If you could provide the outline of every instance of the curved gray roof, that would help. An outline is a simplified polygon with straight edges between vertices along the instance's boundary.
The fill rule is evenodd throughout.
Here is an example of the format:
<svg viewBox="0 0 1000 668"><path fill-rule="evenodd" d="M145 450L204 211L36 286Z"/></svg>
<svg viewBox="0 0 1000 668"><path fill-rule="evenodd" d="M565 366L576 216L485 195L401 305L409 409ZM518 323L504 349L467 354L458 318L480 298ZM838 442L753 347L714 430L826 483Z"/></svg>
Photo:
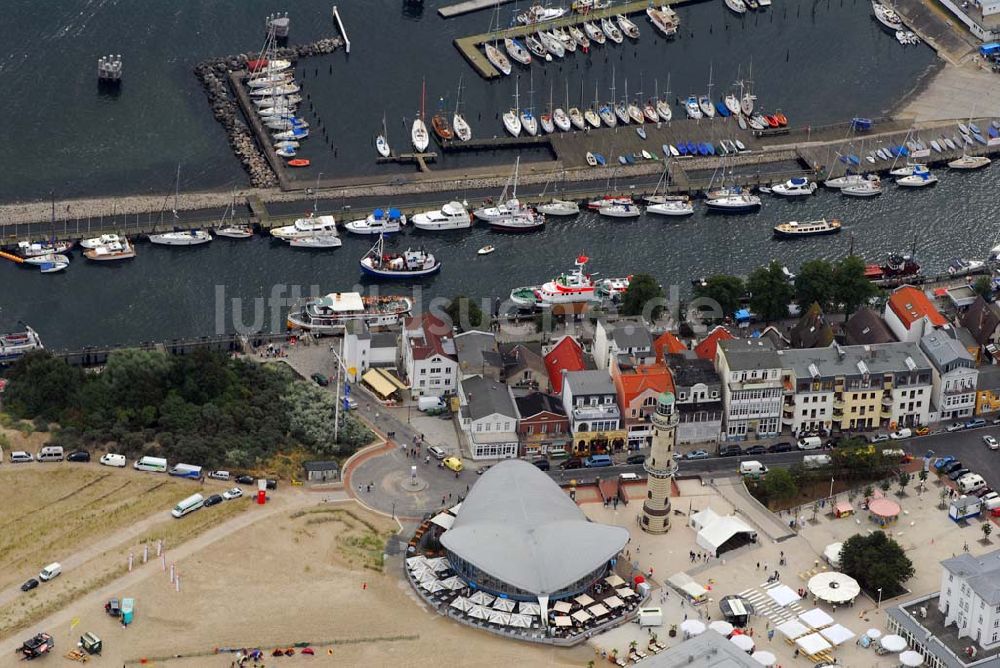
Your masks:
<svg viewBox="0 0 1000 668"><path fill-rule="evenodd" d="M464 501L452 528L443 534L441 541L446 548L479 569L517 588L539 595L557 592L596 569L619 553L629 539L629 532L624 528L592 523L569 497L550 477L528 462L517 460L505 460L490 468L473 487Z"/></svg>

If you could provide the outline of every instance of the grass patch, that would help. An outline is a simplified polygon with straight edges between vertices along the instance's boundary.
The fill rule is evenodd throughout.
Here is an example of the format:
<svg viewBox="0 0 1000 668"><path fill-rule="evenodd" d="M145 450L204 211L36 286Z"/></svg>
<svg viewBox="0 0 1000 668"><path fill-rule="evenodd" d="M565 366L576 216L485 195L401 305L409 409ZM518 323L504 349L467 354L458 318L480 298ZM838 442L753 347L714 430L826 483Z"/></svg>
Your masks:
<svg viewBox="0 0 1000 668"><path fill-rule="evenodd" d="M346 509L328 508L315 508L296 512L291 514L292 519L306 518L304 524L309 527L334 522L341 524L344 529L335 535L338 553L351 567L359 567L382 573L384 566L383 555L387 540L394 534L393 530L379 528L371 522Z"/></svg>

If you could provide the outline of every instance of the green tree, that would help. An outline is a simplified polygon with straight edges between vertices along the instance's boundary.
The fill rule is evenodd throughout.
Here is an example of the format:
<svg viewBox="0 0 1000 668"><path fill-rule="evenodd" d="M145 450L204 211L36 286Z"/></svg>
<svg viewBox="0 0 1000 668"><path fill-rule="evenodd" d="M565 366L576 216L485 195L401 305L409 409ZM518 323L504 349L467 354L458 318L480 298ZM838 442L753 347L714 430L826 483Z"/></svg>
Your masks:
<svg viewBox="0 0 1000 668"><path fill-rule="evenodd" d="M912 479L911 473L904 471L899 474L898 478L899 494L902 495Z"/></svg>
<svg viewBox="0 0 1000 668"><path fill-rule="evenodd" d="M989 542L989 538L992 532L992 525L990 521L987 521L982 524L981 528L983 535L983 542Z"/></svg>
<svg viewBox="0 0 1000 668"><path fill-rule="evenodd" d="M891 486L892 482L890 479L887 478L882 480L879 484L880 489L884 492L888 492Z"/></svg>
<svg viewBox="0 0 1000 668"><path fill-rule="evenodd" d="M662 288L653 276L646 274L638 274L633 276L628 287L622 297L621 313L626 316L643 316L651 320L656 320L662 311L665 304L663 302L664 294Z"/></svg>
<svg viewBox="0 0 1000 668"><path fill-rule="evenodd" d="M762 483L762 487L769 500L788 500L794 498L798 493L798 487L793 476L787 469L781 468L770 468Z"/></svg>
<svg viewBox="0 0 1000 668"><path fill-rule="evenodd" d="M805 262L800 267L796 276L794 286L796 300L803 311L811 304L818 303L821 308L826 310L832 301L834 290L834 268L828 261L819 259Z"/></svg>
<svg viewBox="0 0 1000 668"><path fill-rule="evenodd" d="M480 306L476 301L463 295L459 295L451 299L448 305L445 309L445 313L449 316L453 325L457 327L462 331L481 328L484 322L484 315Z"/></svg>
<svg viewBox="0 0 1000 668"><path fill-rule="evenodd" d="M867 500L873 497L874 493L874 488L871 484L865 486L863 493L865 499Z"/></svg>
<svg viewBox="0 0 1000 668"><path fill-rule="evenodd" d="M61 359L56 358L46 351L41 350L31 352L20 359L10 370L7 375L9 383L4 394L5 408L18 418L41 417L51 421L59 420L64 410L73 405L84 382L84 376L80 370L71 366Z"/></svg>
<svg viewBox="0 0 1000 668"><path fill-rule="evenodd" d="M868 535L856 534L844 542L840 556L841 570L858 581L863 589L872 595L881 587L883 598L891 598L904 592L903 584L915 574L912 563L898 543L880 530Z"/></svg>
<svg viewBox="0 0 1000 668"><path fill-rule="evenodd" d="M865 264L859 257L851 255L838 262L834 267L833 280L833 296L835 301L843 306L845 312L849 315L860 306L866 303L869 299L877 294L877 288L864 274Z"/></svg>
<svg viewBox="0 0 1000 668"><path fill-rule="evenodd" d="M770 322L788 317L788 306L794 295L794 288L787 280L781 264L773 260L769 265L757 269L752 272L747 282L747 290L751 293L750 306L753 313L764 320Z"/></svg>
<svg viewBox="0 0 1000 668"><path fill-rule="evenodd" d="M992 281L989 276L979 276L972 285L972 289L979 295L988 301L990 301L993 293Z"/></svg>
<svg viewBox="0 0 1000 668"><path fill-rule="evenodd" d="M742 279L736 276L718 274L709 277L694 287L694 293L696 297L713 301L718 304L722 312L721 317L724 318L731 315L739 308L740 300L746 292L746 288Z"/></svg>

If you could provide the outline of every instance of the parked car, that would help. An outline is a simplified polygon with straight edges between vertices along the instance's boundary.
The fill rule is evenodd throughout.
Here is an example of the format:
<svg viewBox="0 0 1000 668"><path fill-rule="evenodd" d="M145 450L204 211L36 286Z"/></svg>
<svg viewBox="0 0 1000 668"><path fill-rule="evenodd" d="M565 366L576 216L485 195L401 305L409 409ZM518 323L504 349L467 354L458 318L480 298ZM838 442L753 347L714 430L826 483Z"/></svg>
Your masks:
<svg viewBox="0 0 1000 668"><path fill-rule="evenodd" d="M238 484L244 484L251 485L255 483L255 478L252 476L243 474L237 477L235 480Z"/></svg>
<svg viewBox="0 0 1000 668"><path fill-rule="evenodd" d="M325 387L329 385L330 381L328 377L323 374L319 373L315 373L311 375L311 379L319 385Z"/></svg>
<svg viewBox="0 0 1000 668"><path fill-rule="evenodd" d="M85 463L91 461L91 455L88 451L78 450L72 452L67 455L66 460L70 462L76 462Z"/></svg>
<svg viewBox="0 0 1000 668"><path fill-rule="evenodd" d="M924 436L929 434L929 428L925 426L918 426L920 427L915 427L913 431L916 436Z"/></svg>
<svg viewBox="0 0 1000 668"><path fill-rule="evenodd" d="M733 456L740 456L742 453L742 449L737 445L726 445L721 447L719 452L720 456L724 457Z"/></svg>
<svg viewBox="0 0 1000 668"><path fill-rule="evenodd" d="M538 468L542 471L549 471L551 467L549 460L545 459L532 460L532 464Z"/></svg>
<svg viewBox="0 0 1000 668"><path fill-rule="evenodd" d="M559 468L564 470L577 469L583 468L583 461L579 458L575 457L566 460L559 465Z"/></svg>
<svg viewBox="0 0 1000 668"><path fill-rule="evenodd" d="M742 454L749 455L759 455L766 454L767 448L763 445L754 445L744 450Z"/></svg>
<svg viewBox="0 0 1000 668"><path fill-rule="evenodd" d="M952 461L939 469L943 474L947 475L956 470L963 468L962 463L958 460L952 458Z"/></svg>
<svg viewBox="0 0 1000 668"><path fill-rule="evenodd" d="M126 466L127 461L124 455L113 453L106 453L100 458L99 463L103 465L122 468Z"/></svg>
<svg viewBox="0 0 1000 668"><path fill-rule="evenodd" d="M443 464L449 469L457 473L461 472L463 469L463 463L459 458L455 457L448 457L443 460Z"/></svg>
<svg viewBox="0 0 1000 668"><path fill-rule="evenodd" d="M10 454L10 463L26 463L31 462L35 459L32 454L24 451L12 451Z"/></svg>
<svg viewBox="0 0 1000 668"><path fill-rule="evenodd" d="M940 471L950 464L956 460L953 456L945 456L939 458L935 460L933 465L936 470Z"/></svg>
<svg viewBox="0 0 1000 668"><path fill-rule="evenodd" d="M491 468L491 465L485 465L480 467L475 471L477 475L481 475L483 474Z"/></svg>
<svg viewBox="0 0 1000 668"><path fill-rule="evenodd" d="M110 598L105 604L105 612L109 615L115 617L121 617L121 608L119 599L115 598Z"/></svg>
<svg viewBox="0 0 1000 668"><path fill-rule="evenodd" d="M975 418L968 421L964 424L965 429L972 429L982 427L987 425L985 419L979 418Z"/></svg>
<svg viewBox="0 0 1000 668"><path fill-rule="evenodd" d="M965 467L960 468L956 469L948 474L948 478L953 481L957 480L963 476L971 472L971 470Z"/></svg>
<svg viewBox="0 0 1000 668"><path fill-rule="evenodd" d="M980 498L984 498L988 495L996 495L996 493L993 489L988 486L984 486L972 492L976 496Z"/></svg>
<svg viewBox="0 0 1000 668"><path fill-rule="evenodd" d="M229 480L231 476L229 471L219 470L215 470L208 473L208 477L213 479L227 481Z"/></svg>
<svg viewBox="0 0 1000 668"><path fill-rule="evenodd" d="M982 488L987 490L989 490L979 496L984 503L995 499L1000 499L1000 495L995 491L988 488Z"/></svg>
<svg viewBox="0 0 1000 668"><path fill-rule="evenodd" d="M276 490L278 486L278 482L277 479L265 479L265 485L267 490Z"/></svg>
<svg viewBox="0 0 1000 668"><path fill-rule="evenodd" d="M789 442L779 442L768 447L767 452L771 453L775 453L790 452L794 450L793 444Z"/></svg>
<svg viewBox="0 0 1000 668"><path fill-rule="evenodd" d="M991 435L983 435L982 439L985 445L991 450L995 450L1000 449L1000 443L998 443L997 439Z"/></svg>
<svg viewBox="0 0 1000 668"><path fill-rule="evenodd" d="M222 503L224 500L223 496L219 494L214 494L204 499L203 503L203 507L210 507Z"/></svg>
<svg viewBox="0 0 1000 668"><path fill-rule="evenodd" d="M688 453L684 456L685 459L692 460L705 459L711 457L710 453L702 449L698 449L700 450L695 450Z"/></svg>
<svg viewBox="0 0 1000 668"><path fill-rule="evenodd" d="M427 448L428 454L439 460L443 460L447 454L438 446L432 445Z"/></svg>
<svg viewBox="0 0 1000 668"><path fill-rule="evenodd" d="M346 405L348 410L356 410L358 407L358 402L353 398L346 398Z"/></svg>
<svg viewBox="0 0 1000 668"><path fill-rule="evenodd" d="M888 434L878 433L873 435L869 438L869 442L873 444L890 440L890 436Z"/></svg>
<svg viewBox="0 0 1000 668"><path fill-rule="evenodd" d="M993 426L994 425L1000 425L1000 417L996 418L992 421Z"/></svg>
<svg viewBox="0 0 1000 668"><path fill-rule="evenodd" d="M239 498L243 496L243 492L241 488L235 487L228 490L221 495L226 500L231 500Z"/></svg>
<svg viewBox="0 0 1000 668"><path fill-rule="evenodd" d="M640 465L645 463L646 456L641 454L635 454L627 457L626 463L632 465Z"/></svg>
<svg viewBox="0 0 1000 668"><path fill-rule="evenodd" d="M24 582L21 586L21 591L26 592L36 588L39 586L39 581L35 578L31 578Z"/></svg>
<svg viewBox="0 0 1000 668"><path fill-rule="evenodd" d="M946 428L946 432L954 432L962 430L966 427L964 423L953 423Z"/></svg>
<svg viewBox="0 0 1000 668"><path fill-rule="evenodd" d="M902 428L890 433L890 439L895 440L900 440L910 438L913 434L912 430L908 428Z"/></svg>

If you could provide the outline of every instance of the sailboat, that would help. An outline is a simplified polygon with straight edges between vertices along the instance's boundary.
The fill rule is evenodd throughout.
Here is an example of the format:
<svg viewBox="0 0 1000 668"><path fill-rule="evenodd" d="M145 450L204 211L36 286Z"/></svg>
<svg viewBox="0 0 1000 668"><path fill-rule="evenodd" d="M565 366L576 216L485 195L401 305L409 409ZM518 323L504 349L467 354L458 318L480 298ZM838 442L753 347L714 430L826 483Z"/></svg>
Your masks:
<svg viewBox="0 0 1000 668"><path fill-rule="evenodd" d="M456 98L456 105L452 120L452 125L456 136L463 142L470 140L472 135L471 128L468 123L460 112L460 99L462 87L462 77L460 76L458 91Z"/></svg>
<svg viewBox="0 0 1000 668"><path fill-rule="evenodd" d="M537 136L539 128L538 120L533 113L533 71L530 76L529 105L526 109L520 111L519 116L523 130L530 136Z"/></svg>
<svg viewBox="0 0 1000 668"><path fill-rule="evenodd" d="M384 113L383 115L382 128L382 133L377 136L375 140L376 151L384 158L388 158L391 154L391 150L387 142L386 118Z"/></svg>
<svg viewBox="0 0 1000 668"><path fill-rule="evenodd" d="M184 246L199 245L212 241L212 236L208 231L199 229L175 229L174 231L163 233L152 234L148 235L149 241L155 244ZM174 206L172 212L175 219L178 219L178 202L180 167L178 164L175 181L175 185Z"/></svg>
<svg viewBox="0 0 1000 668"><path fill-rule="evenodd" d="M536 213L528 207L523 207L517 198L518 171L520 159L518 155L513 174L505 186L495 206L487 206L474 211L474 216L479 219L490 224L491 228L498 231L515 232L528 232L540 229L544 226L544 216ZM512 194L509 200L507 197L507 191L512 185Z"/></svg>
<svg viewBox="0 0 1000 668"><path fill-rule="evenodd" d="M756 98L751 91L752 81L752 61L750 64L750 73L746 82L746 89L744 92L744 82L741 82L741 91L742 93L740 105L743 115L749 117L753 114Z"/></svg>
<svg viewBox="0 0 1000 668"><path fill-rule="evenodd" d="M515 137L519 136L522 130L522 124L519 111L519 78L517 76L515 86L515 103L514 107L505 112L502 117L503 123L506 129L511 135Z"/></svg>
<svg viewBox="0 0 1000 668"><path fill-rule="evenodd" d="M553 109L552 114L552 120L554 124L560 131L565 132L570 131L573 126L571 116L561 107ZM568 109L569 107L569 99L568 80L566 83L566 100L565 104ZM576 110L578 114L580 112ZM581 116L581 121L583 120Z"/></svg>
<svg viewBox="0 0 1000 668"><path fill-rule="evenodd" d="M667 89L663 98L661 100L657 91L656 103L656 109L659 116L664 122L670 122L672 118L672 110L668 102L670 94L670 74L668 73Z"/></svg>
<svg viewBox="0 0 1000 668"><path fill-rule="evenodd" d="M411 139L414 149L418 152L422 153L428 148L429 142L429 137L426 125L423 119L424 115L425 79L422 83L422 91L420 116L414 119L411 130Z"/></svg>
<svg viewBox="0 0 1000 668"><path fill-rule="evenodd" d="M628 94L627 77L625 80L625 88L624 99L628 115L632 122L640 125L644 123L644 114L637 104L629 100Z"/></svg>
<svg viewBox="0 0 1000 668"><path fill-rule="evenodd" d="M545 201L537 206L537 211L542 214L553 216L571 216L579 213L579 204L574 201L565 200L557 198ZM540 196L544 198L548 187L548 181Z"/></svg>
<svg viewBox="0 0 1000 668"><path fill-rule="evenodd" d="M244 223L237 223L235 220L235 187L233 193L233 201L229 203L223 213L219 226L215 228L214 232L216 236L224 237L234 239L242 239L251 238L254 233L252 225ZM229 219L227 223L227 214L229 214Z"/></svg>
<svg viewBox="0 0 1000 668"><path fill-rule="evenodd" d="M546 113L541 114L539 118L540 125L546 134L551 134L555 132L555 125L553 121L553 90L554 82L550 82L550 95L549 104Z"/></svg>
<svg viewBox="0 0 1000 668"><path fill-rule="evenodd" d="M495 18L495 23L496 29L493 36L493 43L486 42L484 48L487 59L496 69L504 75L510 75L512 67L510 60L503 54L497 46L498 34L500 27L499 12L500 4L498 0L496 4ZM491 19L491 28L495 24Z"/></svg>
<svg viewBox="0 0 1000 668"><path fill-rule="evenodd" d="M600 127L602 120L610 126L615 126L613 111L609 120L605 113L608 108L607 105L600 105L598 101L598 84L595 80L595 95L593 107L589 108L584 112L584 116L587 122L595 128Z"/></svg>
<svg viewBox="0 0 1000 668"><path fill-rule="evenodd" d="M963 145L962 156L947 163L947 166L951 169L969 171L983 168L991 164L991 159L983 155L969 155L967 151L968 141ZM971 115L966 129L971 131L978 139L982 136L978 128L972 121ZM969 133L962 133L967 136Z"/></svg>
<svg viewBox="0 0 1000 668"><path fill-rule="evenodd" d="M710 64L710 73L708 85L708 91L707 95L699 96L698 101L699 107L705 116L712 119L716 114L716 110L711 98L711 90L713 86L712 79L712 67Z"/></svg>

